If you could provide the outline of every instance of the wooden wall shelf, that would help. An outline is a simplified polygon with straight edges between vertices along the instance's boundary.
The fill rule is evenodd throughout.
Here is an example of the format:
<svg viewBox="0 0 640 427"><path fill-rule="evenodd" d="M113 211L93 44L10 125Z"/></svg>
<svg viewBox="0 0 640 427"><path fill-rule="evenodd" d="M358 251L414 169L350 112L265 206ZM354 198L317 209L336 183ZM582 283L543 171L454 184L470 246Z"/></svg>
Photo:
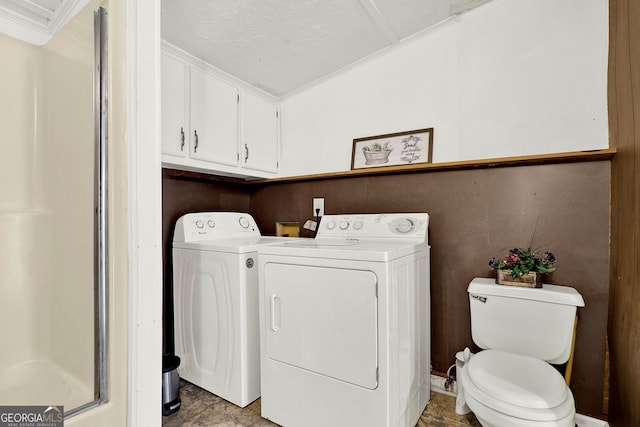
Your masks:
<svg viewBox="0 0 640 427"><path fill-rule="evenodd" d="M607 149L521 156L460 161L410 165L393 166L325 173L274 178L247 180L235 177L229 177L205 173L193 172L170 169L163 169L163 175L167 177L208 181L222 182L230 184L262 184L295 182L328 179L332 179L389 174L427 172L433 172L449 170L460 170L480 168L507 167L546 164L551 164L581 162L611 160L616 153L616 148Z"/></svg>
<svg viewBox="0 0 640 427"><path fill-rule="evenodd" d="M422 172L433 172L447 170L459 170L479 168L505 167L534 165L611 160L617 151L614 147L608 149L533 155L460 161L422 164L382 167L316 174L254 180L247 182L253 184L259 184L283 182L291 182L364 176L387 174Z"/></svg>

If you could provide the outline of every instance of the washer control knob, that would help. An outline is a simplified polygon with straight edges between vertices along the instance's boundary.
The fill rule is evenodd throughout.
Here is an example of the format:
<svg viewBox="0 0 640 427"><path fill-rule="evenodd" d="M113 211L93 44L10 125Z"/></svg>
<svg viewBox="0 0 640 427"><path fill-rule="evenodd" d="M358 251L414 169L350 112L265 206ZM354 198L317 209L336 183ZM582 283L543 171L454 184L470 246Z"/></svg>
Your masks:
<svg viewBox="0 0 640 427"><path fill-rule="evenodd" d="M240 217L239 219L239 223L242 228L247 229L250 225L249 220L245 217Z"/></svg>
<svg viewBox="0 0 640 427"><path fill-rule="evenodd" d="M215 226L215 222L213 220L209 220L208 219L207 224L209 228L214 228Z"/></svg>
<svg viewBox="0 0 640 427"><path fill-rule="evenodd" d="M396 230L400 233L408 233L412 231L413 231L415 226L413 221L408 218L407 218L400 220L396 225Z"/></svg>
<svg viewBox="0 0 640 427"><path fill-rule="evenodd" d="M203 221L199 219L200 220L196 220L195 224L197 228L202 229L204 227L204 223Z"/></svg>
<svg viewBox="0 0 640 427"><path fill-rule="evenodd" d="M349 228L349 222L347 221L342 221L341 223L340 221L339 227L341 230L345 230Z"/></svg>
<svg viewBox="0 0 640 427"><path fill-rule="evenodd" d="M359 230L363 228L363 222L359 220L356 220L353 224L354 231L355 230Z"/></svg>
<svg viewBox="0 0 640 427"><path fill-rule="evenodd" d="M334 229L336 224L335 223L334 221L329 221L326 226L327 229L330 230Z"/></svg>

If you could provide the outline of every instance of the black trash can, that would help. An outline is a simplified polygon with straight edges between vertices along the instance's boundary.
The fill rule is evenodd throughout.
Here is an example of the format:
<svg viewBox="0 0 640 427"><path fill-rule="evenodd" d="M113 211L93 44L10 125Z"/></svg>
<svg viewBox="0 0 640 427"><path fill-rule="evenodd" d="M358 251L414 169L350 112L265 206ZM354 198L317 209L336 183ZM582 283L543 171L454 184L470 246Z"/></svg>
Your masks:
<svg viewBox="0 0 640 427"><path fill-rule="evenodd" d="M171 415L180 409L181 403L179 392L179 375L177 369L180 364L180 358L175 355L165 355L163 357L162 391L162 412L163 416Z"/></svg>

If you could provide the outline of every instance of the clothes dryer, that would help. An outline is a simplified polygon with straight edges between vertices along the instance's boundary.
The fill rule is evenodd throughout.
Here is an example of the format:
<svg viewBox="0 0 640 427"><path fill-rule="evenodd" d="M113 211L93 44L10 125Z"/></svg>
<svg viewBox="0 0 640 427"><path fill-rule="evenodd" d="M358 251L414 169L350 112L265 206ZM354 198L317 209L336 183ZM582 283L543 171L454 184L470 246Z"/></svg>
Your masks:
<svg viewBox="0 0 640 427"><path fill-rule="evenodd" d="M180 377L221 397L241 407L246 406L260 396L257 250L259 246L284 242L288 237L262 237L255 221L249 214L230 212L188 213L177 220L173 240L173 266L175 353L182 359L178 372Z"/></svg>
<svg viewBox="0 0 640 427"><path fill-rule="evenodd" d="M428 229L428 214L326 215L322 219L315 239L259 247L259 265L262 416L286 427L355 426L382 427L415 426L429 399L430 391L430 295Z"/></svg>

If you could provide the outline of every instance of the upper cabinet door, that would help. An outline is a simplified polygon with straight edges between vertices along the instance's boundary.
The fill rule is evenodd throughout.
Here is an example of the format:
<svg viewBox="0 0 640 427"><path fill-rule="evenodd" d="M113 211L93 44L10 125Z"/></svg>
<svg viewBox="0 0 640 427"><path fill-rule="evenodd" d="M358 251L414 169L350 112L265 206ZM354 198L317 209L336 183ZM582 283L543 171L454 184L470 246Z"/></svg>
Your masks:
<svg viewBox="0 0 640 427"><path fill-rule="evenodd" d="M187 83L187 65L182 61L170 56L163 54L161 58L161 94L162 98L161 105L161 116L162 120L161 129L162 153L168 155L185 158L189 151L188 142L188 102L187 93L185 90Z"/></svg>
<svg viewBox="0 0 640 427"><path fill-rule="evenodd" d="M278 117L276 104L246 91L240 91L240 119L241 123L240 130L240 150L241 164L243 168L275 173L278 169Z"/></svg>
<svg viewBox="0 0 640 427"><path fill-rule="evenodd" d="M190 154L191 158L235 166L238 162L238 145L237 141L238 127L237 115L238 95L237 88L195 67L191 67L190 77Z"/></svg>

